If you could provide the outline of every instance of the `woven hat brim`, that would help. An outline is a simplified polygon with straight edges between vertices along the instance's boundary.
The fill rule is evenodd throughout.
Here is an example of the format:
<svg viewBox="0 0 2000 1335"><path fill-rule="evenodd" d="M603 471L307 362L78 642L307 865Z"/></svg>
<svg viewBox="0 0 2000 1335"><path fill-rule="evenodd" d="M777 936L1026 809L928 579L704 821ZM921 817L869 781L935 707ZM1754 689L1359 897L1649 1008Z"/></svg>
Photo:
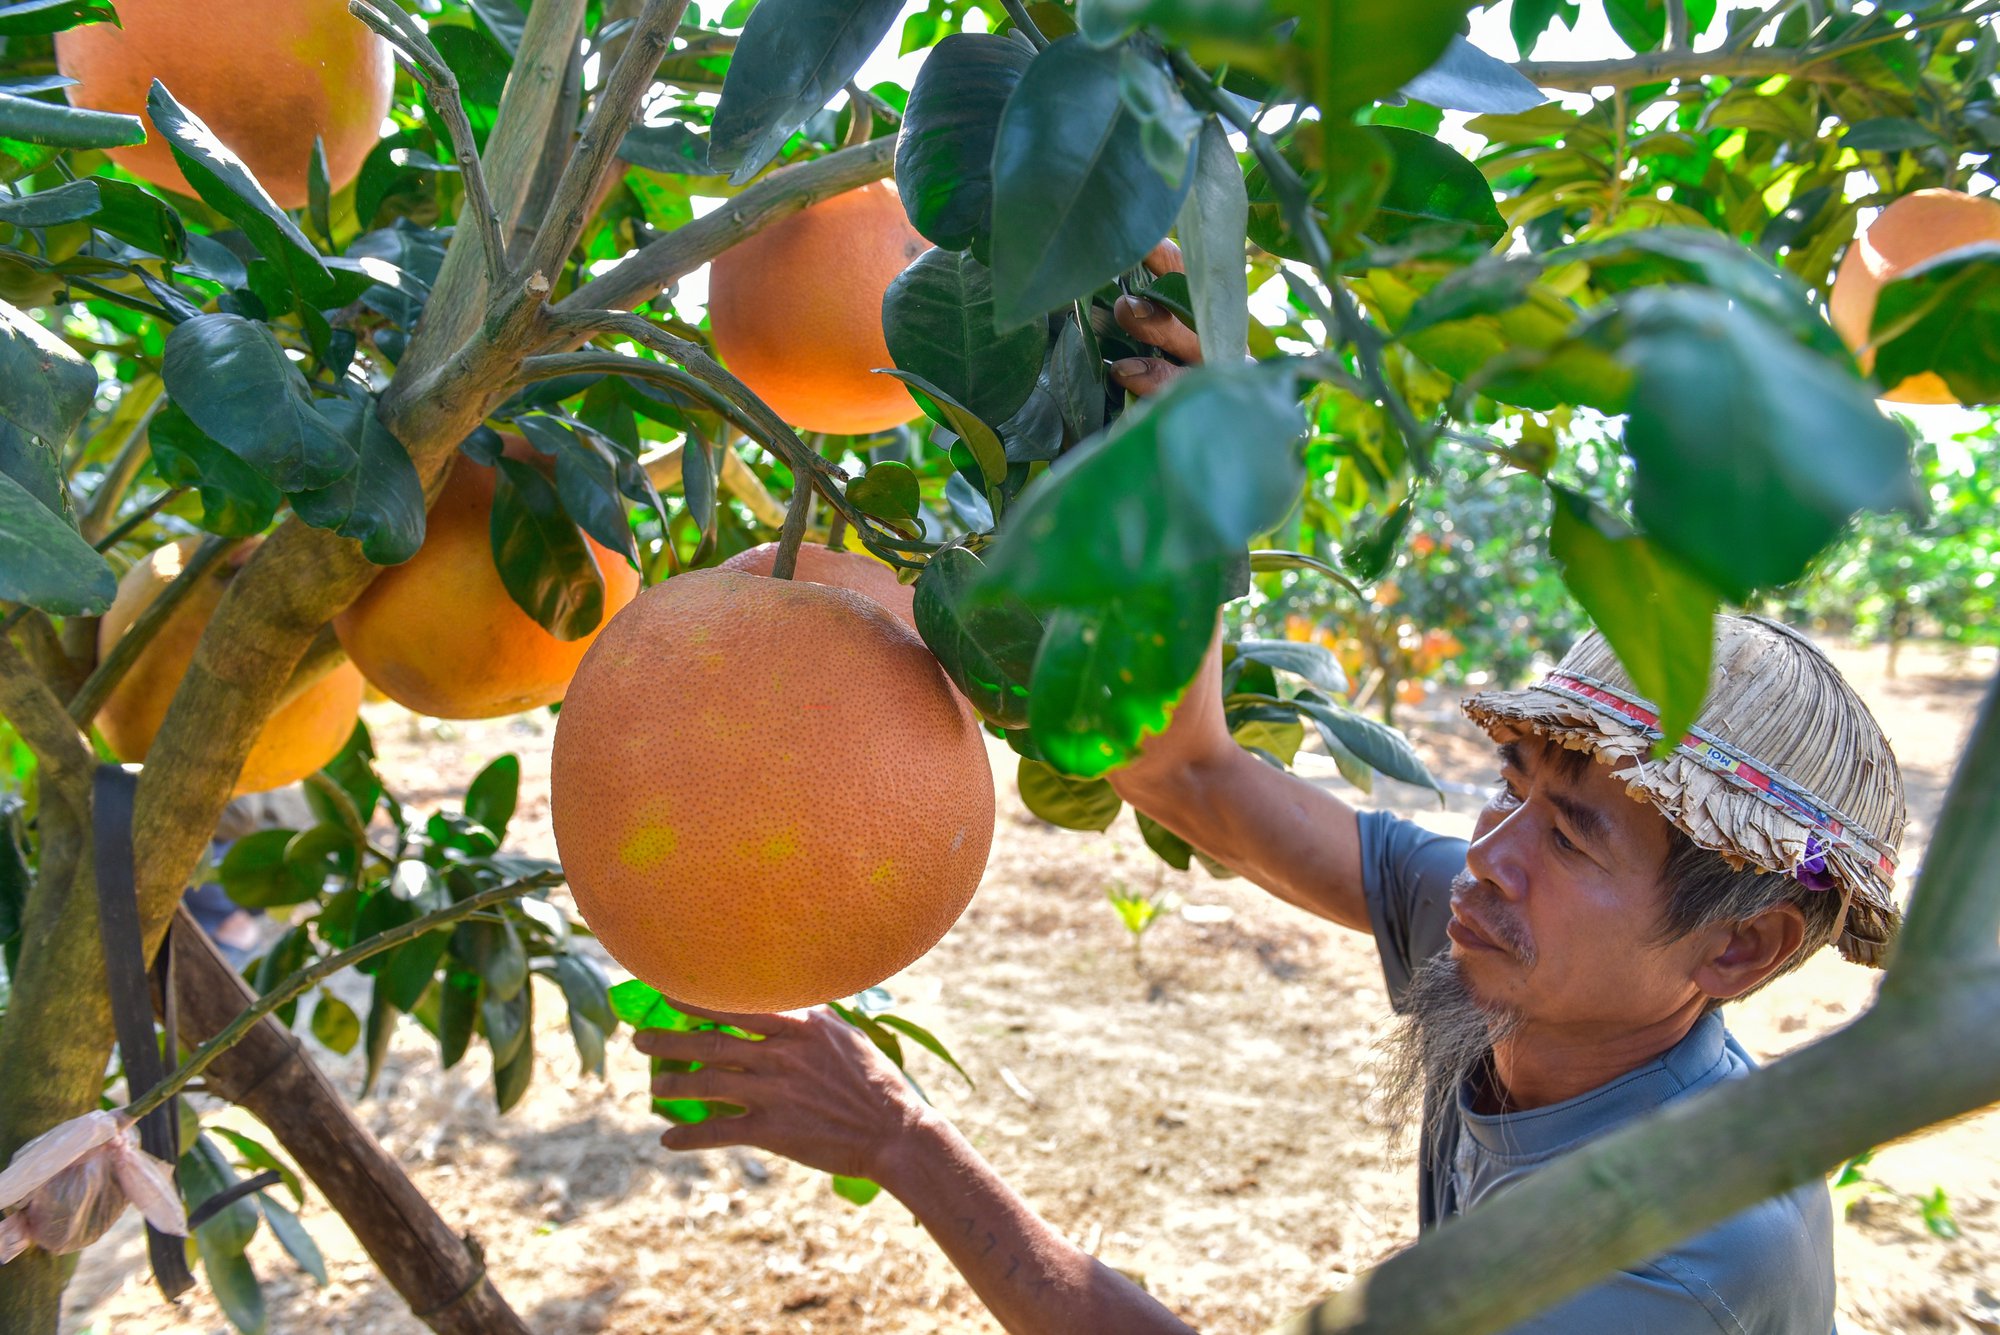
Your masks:
<svg viewBox="0 0 2000 1335"><path fill-rule="evenodd" d="M1732 865L1788 874L1808 856L1808 839L1816 833L1807 823L1752 795L1740 783L1708 767L1679 747L1662 760L1650 754L1657 734L1613 712L1537 685L1518 690L1483 692L1463 700L1463 712L1489 734L1502 724L1516 724L1567 748L1589 752L1603 759L1635 798L1648 802L1696 845L1717 853ZM1828 870L1847 907L1836 947L1849 961L1879 968L1883 965L1900 919L1893 902L1893 885L1871 863L1842 847L1814 849L1826 858Z"/></svg>

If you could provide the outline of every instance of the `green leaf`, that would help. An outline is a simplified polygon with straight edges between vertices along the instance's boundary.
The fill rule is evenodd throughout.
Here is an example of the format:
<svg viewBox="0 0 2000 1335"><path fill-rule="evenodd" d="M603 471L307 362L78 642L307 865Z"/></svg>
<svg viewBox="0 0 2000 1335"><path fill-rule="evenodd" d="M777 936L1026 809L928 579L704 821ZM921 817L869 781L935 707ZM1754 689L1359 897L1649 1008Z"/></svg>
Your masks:
<svg viewBox="0 0 2000 1335"><path fill-rule="evenodd" d="M295 1213L263 1192L258 1192L257 1198L274 1235L293 1260L323 1288L328 1282L323 1255Z"/></svg>
<svg viewBox="0 0 2000 1335"><path fill-rule="evenodd" d="M1036 384L1048 342L1046 327L1030 322L1005 334L995 334L991 273L970 254L934 248L925 252L891 282L883 299L881 319L888 348L897 367L922 378L984 422L1003 423L1024 405Z"/></svg>
<svg viewBox="0 0 2000 1335"><path fill-rule="evenodd" d="M610 456L572 434L569 444L555 454L556 488L564 509L580 528L603 547L631 559L636 555L636 545L619 490L617 470Z"/></svg>
<svg viewBox="0 0 2000 1335"><path fill-rule="evenodd" d="M1328 694L1346 694L1348 687L1345 674L1333 654L1322 645L1305 641L1244 639L1234 645L1237 657L1297 675Z"/></svg>
<svg viewBox="0 0 2000 1335"><path fill-rule="evenodd" d="M1134 814L1144 842L1164 861L1176 870L1185 871L1189 868L1193 855L1192 845L1143 813L1135 809Z"/></svg>
<svg viewBox="0 0 2000 1335"><path fill-rule="evenodd" d="M281 1160L267 1147L246 1135L223 1126L212 1125L200 1129L204 1132L211 1132L228 1141L247 1164L261 1170L271 1170L279 1175L285 1188L297 1202L304 1203L303 1183L296 1170Z"/></svg>
<svg viewBox="0 0 2000 1335"><path fill-rule="evenodd" d="M167 403L157 412L148 428L152 462L161 479L173 486L195 486L202 503L202 527L209 532L228 537L245 537L268 528L284 495L245 461L203 433L177 404Z"/></svg>
<svg viewBox="0 0 2000 1335"><path fill-rule="evenodd" d="M310 1029L315 1038L334 1052L344 1055L352 1051L361 1038L361 1022L350 1006L332 993L322 990L313 1010L310 1023Z"/></svg>
<svg viewBox="0 0 2000 1335"><path fill-rule="evenodd" d="M516 808L521 764L514 754L506 754L494 759L475 776L467 791L464 808L467 816L492 831L496 839L503 837Z"/></svg>
<svg viewBox="0 0 2000 1335"><path fill-rule="evenodd" d="M1713 618L1719 604L1719 593L1668 554L1579 493L1551 483L1554 508L1549 552L1562 565L1564 582L1604 635L1641 694L1660 708L1663 748L1670 751L1696 718L1707 695L1713 651Z"/></svg>
<svg viewBox="0 0 2000 1335"><path fill-rule="evenodd" d="M884 1013L873 1017L876 1024L903 1034L945 1062L970 1086L975 1086L975 1082L940 1040L922 1027L898 1015Z"/></svg>
<svg viewBox="0 0 2000 1335"><path fill-rule="evenodd" d="M1299 446L1305 425L1288 366L1203 367L1178 376L1166 392L1124 415L1109 433L1071 451L1043 482L1027 493L984 558L997 584L1035 605L1092 606L1107 603L1135 585L1165 586L1184 576L1204 578L1220 560L1238 558L1251 537L1272 528L1291 509L1305 480ZM1221 439L1232 442L1227 452L1213 448Z"/></svg>
<svg viewBox="0 0 2000 1335"><path fill-rule="evenodd" d="M1477 167L1451 147L1429 135L1397 126L1368 126L1364 130L1385 149L1394 165L1386 188L1364 232L1382 244L1399 244L1421 236L1460 236L1481 246L1491 246L1506 234L1507 226L1499 211L1490 185Z"/></svg>
<svg viewBox="0 0 2000 1335"><path fill-rule="evenodd" d="M314 406L307 383L267 327L234 315L209 312L175 327L166 340L162 371L169 395L207 435L235 453L283 491L329 487L356 468L357 448Z"/></svg>
<svg viewBox="0 0 2000 1335"><path fill-rule="evenodd" d="M469 0L470 8L493 38L511 55L517 55L526 22L525 16L514 0Z"/></svg>
<svg viewBox="0 0 2000 1335"><path fill-rule="evenodd" d="M1402 95L1447 110L1494 114L1509 114L1529 110L1547 100L1537 87L1509 64L1479 49L1459 34L1453 33L1442 55L1433 64L1402 87Z"/></svg>
<svg viewBox="0 0 2000 1335"><path fill-rule="evenodd" d="M1245 270L1248 202L1242 169L1220 121L1210 117L1204 124L1195 152L1193 183L1178 215L1177 229L1185 265L1191 310L1205 364L1228 365L1247 359L1249 314Z"/></svg>
<svg viewBox="0 0 2000 1335"><path fill-rule="evenodd" d="M1108 781L1100 778L1074 778L1059 772L1050 765L1023 757L1018 761L1017 784L1022 800L1030 811L1045 821L1066 829L1094 832L1108 829L1122 809L1123 803Z"/></svg>
<svg viewBox="0 0 2000 1335"><path fill-rule="evenodd" d="M1362 126L1313 124L1300 127L1279 139L1280 156L1300 175L1309 203L1309 212L1336 258L1354 254L1363 231L1388 187L1393 165L1384 141ZM1260 161L1244 177L1249 204L1248 235L1260 247L1285 258L1311 262L1315 249L1307 239L1295 235L1285 209L1281 189Z"/></svg>
<svg viewBox="0 0 2000 1335"><path fill-rule="evenodd" d="M1649 536L1727 596L1740 602L1755 589L1781 586L1796 578L1856 511L1919 508L1905 430L1882 416L1863 387L1841 366L1803 348L1745 308L1705 289L1645 289L1625 296L1607 328L1620 358L1634 371L1625 444L1635 463L1633 515Z"/></svg>
<svg viewBox="0 0 2000 1335"><path fill-rule="evenodd" d="M638 979L632 979L612 986L608 991L609 1004L618 1021L626 1024L635 1030L660 1029L687 1032L700 1023L671 1005L651 986Z"/></svg>
<svg viewBox="0 0 2000 1335"><path fill-rule="evenodd" d="M1316 696L1302 695L1293 700L1294 706L1313 721L1331 752L1337 746L1387 777L1440 792L1439 785L1404 736L1395 729Z"/></svg>
<svg viewBox="0 0 2000 1335"><path fill-rule="evenodd" d="M1116 42L1138 24L1145 23L1164 36L1183 42L1216 41L1233 43L1248 49L1271 45L1275 40L1271 30L1283 15L1265 6L1236 0L1077 0L1076 19L1079 31L1091 43L1102 46Z"/></svg>
<svg viewBox="0 0 2000 1335"><path fill-rule="evenodd" d="M750 12L725 75L709 138L709 163L715 170L732 170L731 184L744 184L776 156L794 130L828 103L853 76L880 43L901 10L901 0L761 0Z"/></svg>
<svg viewBox="0 0 2000 1335"><path fill-rule="evenodd" d="M894 376L910 387L917 402L932 419L957 433L969 451L981 474L984 485L989 488L996 487L1007 474L1007 461L1004 447L996 431L975 413L948 393L917 374L905 370L884 368L879 373Z"/></svg>
<svg viewBox="0 0 2000 1335"><path fill-rule="evenodd" d="M865 513L897 523L917 521L921 503L919 483L916 474L907 464L893 460L882 460L870 466L864 474L847 485L845 492L847 500Z"/></svg>
<svg viewBox="0 0 2000 1335"><path fill-rule="evenodd" d="M53 33L86 24L117 21L111 0L15 0L0 6L0 37L34 36Z"/></svg>
<svg viewBox="0 0 2000 1335"><path fill-rule="evenodd" d="M422 545L427 523L423 486L405 447L382 421L373 400L356 388L348 388L349 397L325 400L318 409L357 453L358 463L346 476L327 488L293 494L292 507L307 523L358 541L364 556L377 565L396 565L411 558Z"/></svg>
<svg viewBox="0 0 2000 1335"><path fill-rule="evenodd" d="M993 284L996 327L1010 330L1091 292L1135 265L1171 229L1192 176L1170 185L1149 163L1140 125L1119 94L1119 52L1095 49L1080 37L1068 37L1037 53L1005 107L998 128L993 161Z"/></svg>
<svg viewBox="0 0 2000 1335"><path fill-rule="evenodd" d="M502 457L497 463L496 488L490 524L493 558L513 602L559 640L570 641L592 632L603 618L604 583L594 557L577 528L562 508L557 492L541 473L522 461Z"/></svg>
<svg viewBox="0 0 2000 1335"><path fill-rule="evenodd" d="M582 1070L593 1072L602 1078L606 1073L606 1037L604 1029L572 1008L567 1019Z"/></svg>
<svg viewBox="0 0 2000 1335"><path fill-rule="evenodd" d="M0 415L53 447L63 444L88 412L99 381L92 366L26 312L0 300Z"/></svg>
<svg viewBox="0 0 2000 1335"><path fill-rule="evenodd" d="M386 952L376 975L384 987L385 1000L395 1009L407 1012L414 1011L431 984L451 942L451 933L442 927L427 932Z"/></svg>
<svg viewBox="0 0 2000 1335"><path fill-rule="evenodd" d="M1523 60L1528 58L1540 38L1554 21L1560 18L1566 29L1573 30L1581 12L1580 0L1513 0L1508 16L1511 35Z"/></svg>
<svg viewBox="0 0 2000 1335"><path fill-rule="evenodd" d="M480 977L486 986L486 1001L511 1002L526 987L529 965L525 948L512 922L465 921L453 930L451 943L453 954Z"/></svg>
<svg viewBox="0 0 2000 1335"><path fill-rule="evenodd" d="M1034 54L1019 42L991 34L953 33L931 48L915 79L897 143L895 170L897 189L911 224L925 237L946 250L972 249L987 255L991 236L993 147L1004 106Z"/></svg>
<svg viewBox="0 0 2000 1335"><path fill-rule="evenodd" d="M551 961L551 971L562 990L571 1012L586 1019L603 1031L614 1030L619 1022L608 995L609 983L599 966L588 957L572 953L555 955Z"/></svg>
<svg viewBox="0 0 2000 1335"><path fill-rule="evenodd" d="M11 140L58 149L95 149L142 144L147 139L142 121L133 116L74 108L62 103L53 103L0 91L0 140Z"/></svg>
<svg viewBox="0 0 2000 1335"><path fill-rule="evenodd" d="M502 1114L517 1103L532 1080L533 1042L533 990L525 985L510 1002L497 1002L489 995L481 1005L481 1017L493 1052L496 1105Z"/></svg>
<svg viewBox="0 0 2000 1335"><path fill-rule="evenodd" d="M1859 151L1896 152L1936 146L1942 143L1937 133L1921 123L1907 117L1883 116L1853 122L1841 137L1841 146Z"/></svg>
<svg viewBox="0 0 2000 1335"><path fill-rule="evenodd" d="M377 1080L394 1034L397 1010L388 1000L385 980L379 974L374 981L369 1010L364 1027L364 1049L366 1060L363 1081L357 1097L365 1098Z"/></svg>
<svg viewBox="0 0 2000 1335"><path fill-rule="evenodd" d="M1882 384L1894 387L1910 376L1928 372L1938 375L1963 405L2000 403L2000 244L1986 243L1947 251L1907 271L1881 289L1872 321L1871 337L1877 341L1876 374Z"/></svg>
<svg viewBox="0 0 2000 1335"><path fill-rule="evenodd" d="M29 604L59 615L98 615L109 606L118 584L105 559L80 537L77 531L9 475L0 472L0 600Z"/></svg>
<svg viewBox="0 0 2000 1335"><path fill-rule="evenodd" d="M194 114L179 104L161 82L155 79L148 97L148 114L157 130L164 136L184 176L202 200L238 226L266 259L279 267L294 290L310 302L331 286L333 281L313 245L257 181L246 165Z"/></svg>
<svg viewBox="0 0 2000 1335"><path fill-rule="evenodd" d="M1322 118L1336 118L1390 94L1432 67L1445 52L1474 0L1400 0L1393 4L1368 3L1364 0L1335 0L1331 3L1300 4L1301 18L1292 40ZM1306 53L1327 53L1330 58L1321 65Z"/></svg>
<svg viewBox="0 0 2000 1335"><path fill-rule="evenodd" d="M40 441L0 418L0 473L10 477L68 527L75 529L76 522L58 448Z"/></svg>
<svg viewBox="0 0 2000 1335"><path fill-rule="evenodd" d="M478 1002L483 986L477 978L454 970L443 978L439 1001L439 1038L441 1063L447 1070L456 1065L468 1049L478 1012ZM385 980L378 976L378 985Z"/></svg>
<svg viewBox="0 0 2000 1335"><path fill-rule="evenodd" d="M980 557L961 547L950 547L935 553L915 583L914 614L918 631L955 685L984 719L1006 729L1027 725L1029 682L1042 632L1040 620L1018 600L991 601L973 594L983 572Z"/></svg>
<svg viewBox="0 0 2000 1335"><path fill-rule="evenodd" d="M101 206L97 183L89 180L70 181L55 188L15 198L0 197L0 222L19 228L44 228L89 217Z"/></svg>
<svg viewBox="0 0 2000 1335"><path fill-rule="evenodd" d="M1665 40L1668 26L1666 0L1605 0L1606 15L1615 34L1636 53L1657 50ZM1718 0L1685 0L1690 37L1703 33L1714 19Z"/></svg>
<svg viewBox="0 0 2000 1335"><path fill-rule="evenodd" d="M178 212L158 197L132 183L99 177L94 182L100 194L100 205L92 220L93 227L133 247L174 263L180 262L186 255L189 245L187 232Z"/></svg>
<svg viewBox="0 0 2000 1335"><path fill-rule="evenodd" d="M267 1310L261 1285L248 1258L241 1253L210 1253L205 1247L202 1252L203 1268L216 1301L233 1327L242 1335L264 1335L268 1328Z"/></svg>
<svg viewBox="0 0 2000 1335"><path fill-rule="evenodd" d="M1206 571L1190 571L1170 583L1132 587L1107 605L1086 609L1065 608L1049 616L1031 680L1030 725L1040 750L1053 768L1078 777L1096 777L1132 758L1143 737L1164 731L1173 708L1200 667L1210 641L1226 581L1226 568L1220 562Z"/></svg>
<svg viewBox="0 0 2000 1335"><path fill-rule="evenodd" d="M830 1185L835 1194L857 1206L866 1206L882 1191L881 1185L871 1180L834 1174L830 1176Z"/></svg>
<svg viewBox="0 0 2000 1335"><path fill-rule="evenodd" d="M1118 72L1120 96L1125 108L1139 123L1141 149L1156 173L1170 186L1181 186L1189 168L1196 139L1205 118L1192 109L1158 57L1146 54L1131 44L1121 47Z"/></svg>

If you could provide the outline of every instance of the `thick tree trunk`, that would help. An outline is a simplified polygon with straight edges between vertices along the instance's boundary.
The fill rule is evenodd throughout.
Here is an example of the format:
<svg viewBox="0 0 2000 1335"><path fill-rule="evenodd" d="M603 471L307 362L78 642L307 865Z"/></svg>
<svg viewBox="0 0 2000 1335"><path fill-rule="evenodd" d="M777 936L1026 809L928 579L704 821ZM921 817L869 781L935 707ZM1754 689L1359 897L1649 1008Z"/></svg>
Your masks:
<svg viewBox="0 0 2000 1335"><path fill-rule="evenodd" d="M321 1191L417 1317L442 1335L528 1335L528 1328L495 1289L473 1243L456 1235L378 1142L356 1120L343 1097L289 1030L267 1018L208 1068L205 1077L212 1091L255 1114ZM192 1046L214 1035L256 998L183 909L172 937L183 1043Z"/></svg>

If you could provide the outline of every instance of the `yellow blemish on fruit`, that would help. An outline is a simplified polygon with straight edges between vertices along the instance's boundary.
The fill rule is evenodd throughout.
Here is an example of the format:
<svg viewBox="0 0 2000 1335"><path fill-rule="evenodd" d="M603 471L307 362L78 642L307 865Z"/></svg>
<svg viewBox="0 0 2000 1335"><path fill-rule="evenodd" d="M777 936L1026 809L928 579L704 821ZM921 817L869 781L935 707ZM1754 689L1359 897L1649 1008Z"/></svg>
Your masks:
<svg viewBox="0 0 2000 1335"><path fill-rule="evenodd" d="M640 825L627 834L618 848L619 861L635 872L648 873L658 870L674 852L678 844L678 834L672 827L661 824L647 823Z"/></svg>
<svg viewBox="0 0 2000 1335"><path fill-rule="evenodd" d="M791 833L785 832L771 837L765 840L758 851L763 858L769 861L779 861L793 856L799 851L796 839Z"/></svg>
<svg viewBox="0 0 2000 1335"><path fill-rule="evenodd" d="M869 875L870 883L879 885L885 884L895 878L895 863L893 859L885 859L873 868Z"/></svg>

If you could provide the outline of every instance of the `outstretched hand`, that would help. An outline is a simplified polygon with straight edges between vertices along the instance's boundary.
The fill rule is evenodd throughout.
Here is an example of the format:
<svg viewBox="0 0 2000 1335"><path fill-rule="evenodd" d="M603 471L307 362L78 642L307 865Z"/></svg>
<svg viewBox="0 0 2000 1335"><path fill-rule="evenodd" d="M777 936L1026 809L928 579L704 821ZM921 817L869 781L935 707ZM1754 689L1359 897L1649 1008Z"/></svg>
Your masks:
<svg viewBox="0 0 2000 1335"><path fill-rule="evenodd" d="M1111 377L1129 393L1143 397L1162 391L1187 366L1200 365L1202 358L1196 333L1167 310L1140 297L1120 296L1114 304L1113 315L1120 327L1134 338L1162 349L1166 357L1128 357L1112 364ZM1179 248L1172 241L1162 240L1144 259L1145 268L1156 276L1170 272L1186 272Z"/></svg>
<svg viewBox="0 0 2000 1335"><path fill-rule="evenodd" d="M634 1039L636 1049L653 1057L701 1065L701 1070L657 1075L651 1088L655 1097L734 1104L745 1111L669 1128L660 1143L678 1151L745 1144L784 1156L812 1168L844 1176L879 1178L885 1153L929 1114L897 1069L865 1036L826 1007L772 1014L736 1014L710 1011L676 1002L682 1012L761 1036L753 1040L715 1031L642 1030Z"/></svg>

